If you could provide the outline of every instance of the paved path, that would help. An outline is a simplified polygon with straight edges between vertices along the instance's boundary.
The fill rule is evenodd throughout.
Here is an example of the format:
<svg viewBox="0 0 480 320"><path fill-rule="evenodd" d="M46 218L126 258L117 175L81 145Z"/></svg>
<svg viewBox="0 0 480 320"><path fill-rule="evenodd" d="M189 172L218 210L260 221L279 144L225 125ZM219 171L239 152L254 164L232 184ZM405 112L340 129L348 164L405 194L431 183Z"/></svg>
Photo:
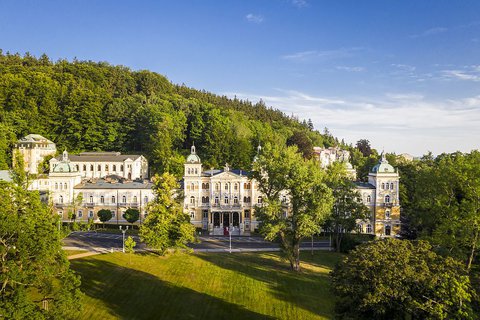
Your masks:
<svg viewBox="0 0 480 320"><path fill-rule="evenodd" d="M116 234L88 232L72 232L68 237L63 240L65 249L72 250L86 250L91 252L104 253L122 250L122 235ZM274 243L266 241L262 238L257 236L232 236L231 241L231 252L252 252L275 251L280 251L278 243ZM227 236L198 236L199 243L188 244L194 252L230 252L230 238ZM330 250L329 241L319 240L313 241L313 250ZM135 251L142 251L146 250L145 245L139 241L138 236L132 236L137 243ZM311 241L306 241L301 244L301 250L312 250L312 245Z"/></svg>

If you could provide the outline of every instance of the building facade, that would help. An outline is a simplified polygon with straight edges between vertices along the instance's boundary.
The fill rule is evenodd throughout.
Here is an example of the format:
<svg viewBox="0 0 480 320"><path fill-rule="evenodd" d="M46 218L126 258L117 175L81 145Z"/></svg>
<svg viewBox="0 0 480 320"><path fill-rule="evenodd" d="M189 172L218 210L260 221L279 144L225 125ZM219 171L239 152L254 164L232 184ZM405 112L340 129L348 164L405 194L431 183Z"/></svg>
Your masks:
<svg viewBox="0 0 480 320"><path fill-rule="evenodd" d="M223 169L203 171L201 160L193 146L185 164L185 169L183 181L184 201L184 211L190 215L191 221L195 226L210 234L217 235L227 234L227 228L234 229L233 234L245 234L255 230L258 226L258 222L255 216L255 206L262 205L262 195L258 190L256 181L248 178L248 172L237 169L230 169L227 164ZM400 233L399 175L382 154L379 163L373 167L368 177L368 182L355 182L356 188L361 197L363 202L369 209L371 214L367 220L357 221L357 232L372 234L382 237L391 237ZM330 159L327 166L336 161L344 162L352 180L355 176L350 172L355 170L348 162L348 155L344 152L335 152L342 157L335 156ZM282 203L286 204L284 215L288 213L288 197L283 195Z"/></svg>
<svg viewBox="0 0 480 320"><path fill-rule="evenodd" d="M211 170L203 171L201 160L196 153L195 146L192 146L191 153L187 158L185 165L185 171L183 181L183 189L185 197L184 204L184 210L190 215L191 221L195 226L211 234L218 235L228 234L226 229L233 230L232 234L244 234L253 231L257 226L257 220L255 219L254 212L255 205L262 203L262 196L257 190L255 181L248 178L248 172L237 169L232 169L226 164L224 168L219 170Z"/></svg>
<svg viewBox="0 0 480 320"><path fill-rule="evenodd" d="M57 151L55 143L38 134L30 134L20 139L19 139L15 145L15 150L19 152L23 157L25 167L25 171L31 174L38 174L38 167L43 160L48 156L54 156ZM15 151L14 154L15 157Z"/></svg>

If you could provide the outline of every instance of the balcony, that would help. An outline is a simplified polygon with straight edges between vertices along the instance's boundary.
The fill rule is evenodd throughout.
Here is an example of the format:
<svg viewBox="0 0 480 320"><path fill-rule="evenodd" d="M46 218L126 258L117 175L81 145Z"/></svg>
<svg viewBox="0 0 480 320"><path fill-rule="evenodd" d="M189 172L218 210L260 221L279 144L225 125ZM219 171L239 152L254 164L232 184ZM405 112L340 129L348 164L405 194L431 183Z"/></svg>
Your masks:
<svg viewBox="0 0 480 320"><path fill-rule="evenodd" d="M95 203L91 202L89 203L85 203L85 207L95 207Z"/></svg>

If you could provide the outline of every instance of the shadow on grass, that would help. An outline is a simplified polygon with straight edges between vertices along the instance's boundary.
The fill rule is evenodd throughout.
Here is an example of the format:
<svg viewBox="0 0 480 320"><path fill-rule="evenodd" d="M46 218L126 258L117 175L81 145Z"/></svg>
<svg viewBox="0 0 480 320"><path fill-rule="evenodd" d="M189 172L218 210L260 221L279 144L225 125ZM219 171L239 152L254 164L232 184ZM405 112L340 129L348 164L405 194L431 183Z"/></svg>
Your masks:
<svg viewBox="0 0 480 320"><path fill-rule="evenodd" d="M265 315L259 314L217 298L163 281L152 275L141 271L127 268L105 261L94 259L84 259L71 262L72 268L82 276L82 291L89 297L99 300L103 307L98 309L108 309L109 315L121 319L253 319L273 319ZM83 317L92 319L105 318L95 310L95 305L85 305Z"/></svg>
<svg viewBox="0 0 480 320"><path fill-rule="evenodd" d="M198 257L214 264L221 268L234 271L262 282L266 283L274 296L279 299L291 303L296 307L304 309L324 317L332 317L334 305L334 298L330 291L330 279L328 273L324 273L308 271L297 273L290 270L289 263L278 259L279 254L240 253L235 254L197 254ZM324 265L315 260L314 263L311 258L305 261L324 268L331 268L333 265ZM334 258L333 262L338 259Z"/></svg>

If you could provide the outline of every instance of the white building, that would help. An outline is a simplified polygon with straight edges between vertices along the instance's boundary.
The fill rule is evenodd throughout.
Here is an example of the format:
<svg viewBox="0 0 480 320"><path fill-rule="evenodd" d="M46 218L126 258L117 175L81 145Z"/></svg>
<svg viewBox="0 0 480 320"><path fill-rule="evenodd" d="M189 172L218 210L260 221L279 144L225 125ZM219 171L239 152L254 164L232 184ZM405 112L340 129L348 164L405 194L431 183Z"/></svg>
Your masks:
<svg viewBox="0 0 480 320"><path fill-rule="evenodd" d="M183 188L185 196L184 205L184 210L190 215L191 221L197 228L201 228L211 234L220 235L227 234L226 228L233 230L233 234L244 234L254 230L257 226L257 222L254 215L254 206L262 203L262 196L256 189L256 182L247 177L248 172L237 169L230 169L227 163L223 170L211 170L203 171L201 161L199 157L196 153L195 146L192 146L191 153L187 158L185 165L185 170L183 182Z"/></svg>
<svg viewBox="0 0 480 320"><path fill-rule="evenodd" d="M101 178L110 175L117 175L129 180L144 179L148 179L148 162L144 156L140 155L124 155L119 152L84 152L77 155L70 155L69 159L71 163L81 175L82 178ZM52 172L57 164L61 161L61 157L59 157L50 159L50 170Z"/></svg>
<svg viewBox="0 0 480 320"><path fill-rule="evenodd" d="M54 156L56 153L56 148L55 143L38 134L30 134L20 139L19 139L15 145L15 149L23 156L25 167L25 171L31 174L38 174L38 167L41 162L48 156Z"/></svg>

